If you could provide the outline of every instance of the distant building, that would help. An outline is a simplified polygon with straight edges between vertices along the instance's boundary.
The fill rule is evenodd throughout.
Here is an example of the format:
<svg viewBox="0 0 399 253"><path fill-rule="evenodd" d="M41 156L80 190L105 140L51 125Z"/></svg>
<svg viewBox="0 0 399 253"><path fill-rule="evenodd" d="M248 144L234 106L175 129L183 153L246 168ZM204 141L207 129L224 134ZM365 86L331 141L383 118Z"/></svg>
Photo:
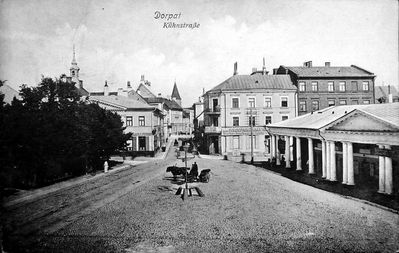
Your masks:
<svg viewBox="0 0 399 253"><path fill-rule="evenodd" d="M20 99L20 97L19 93L8 85L7 84L3 84L0 88L0 94L3 94L4 96L4 103L8 104L12 104L11 103L14 98L19 99Z"/></svg>
<svg viewBox="0 0 399 253"><path fill-rule="evenodd" d="M327 181L337 182L347 186L356 187L362 190L399 196L399 103L390 103L386 104L356 105L338 106L330 107L289 120L268 125L267 128L272 137L272 157L279 161L284 153L287 167L292 167L299 171L303 171L313 175L312 180L318 180L323 179ZM296 139L292 144L287 140ZM278 145L279 140L283 145Z"/></svg>
<svg viewBox="0 0 399 253"><path fill-rule="evenodd" d="M133 156L144 155L153 155L164 145L163 138L163 123L164 117L162 113L159 109L144 102L136 99L129 98L125 96L111 95L103 95L99 96L89 96L89 102L96 103L101 107L116 113L120 115L125 127L126 127L125 132L133 133L132 139L128 141L128 150Z"/></svg>
<svg viewBox="0 0 399 253"><path fill-rule="evenodd" d="M307 61L303 66L297 67L293 67L281 66L277 69L275 69L273 74L278 75L289 75L293 83L297 88L298 92L298 105L299 115L301 115L331 106L359 104L371 104L375 102L374 91L374 81L376 76L370 72L354 65L347 67L335 67L331 66L330 62L326 62L324 66L313 67L311 61Z"/></svg>
<svg viewBox="0 0 399 253"><path fill-rule="evenodd" d="M270 156L269 144L270 140L266 129L266 125L288 119L293 118L297 116L295 95L296 89L288 75L268 75L264 72L251 75L237 75L237 64L235 64L234 71L234 75L205 93L204 96L204 116L205 126L206 150L211 154L222 154L234 159L240 159L242 153L247 157L264 160Z"/></svg>
<svg viewBox="0 0 399 253"><path fill-rule="evenodd" d="M182 100L179 93L176 83L176 81L175 81L172 92L171 99L177 102L177 105L178 103L181 107L182 104Z"/></svg>
<svg viewBox="0 0 399 253"><path fill-rule="evenodd" d="M79 77L79 73L80 69L77 64L77 62L75 56L75 47L73 47L73 58L71 63L70 72L70 76L63 75L62 74L61 79L66 82L70 82L74 83L77 90L80 96L87 96L90 94L89 93L83 86L83 80L80 80Z"/></svg>
<svg viewBox="0 0 399 253"><path fill-rule="evenodd" d="M395 86L387 85L389 86L375 86L375 103L386 103L399 102L398 92Z"/></svg>

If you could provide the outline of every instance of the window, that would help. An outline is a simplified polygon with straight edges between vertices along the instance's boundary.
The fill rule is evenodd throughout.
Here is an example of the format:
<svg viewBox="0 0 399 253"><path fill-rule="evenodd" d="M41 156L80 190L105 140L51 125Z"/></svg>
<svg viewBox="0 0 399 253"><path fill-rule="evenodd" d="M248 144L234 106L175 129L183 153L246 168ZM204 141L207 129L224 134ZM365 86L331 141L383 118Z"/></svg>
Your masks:
<svg viewBox="0 0 399 253"><path fill-rule="evenodd" d="M130 140L127 140L127 149L128 151L132 151L133 149L132 150L133 146L133 142L130 138Z"/></svg>
<svg viewBox="0 0 399 253"><path fill-rule="evenodd" d="M312 100L312 111L316 111L319 110L319 101L317 100Z"/></svg>
<svg viewBox="0 0 399 253"><path fill-rule="evenodd" d="M233 126L239 126L239 117L233 117Z"/></svg>
<svg viewBox="0 0 399 253"><path fill-rule="evenodd" d="M334 100L330 99L332 100L328 100L328 106L335 106L335 100Z"/></svg>
<svg viewBox="0 0 399 253"><path fill-rule="evenodd" d="M126 119L126 126L133 126L133 121L132 116L127 116Z"/></svg>
<svg viewBox="0 0 399 253"><path fill-rule="evenodd" d="M272 117L270 116L266 116L265 120L265 124L267 125L272 123Z"/></svg>
<svg viewBox="0 0 399 253"><path fill-rule="evenodd" d="M312 90L313 92L317 92L318 90L318 82L312 82Z"/></svg>
<svg viewBox="0 0 399 253"><path fill-rule="evenodd" d="M289 119L288 118L288 116L284 115L286 116L282 116L282 121Z"/></svg>
<svg viewBox="0 0 399 253"><path fill-rule="evenodd" d="M265 97L265 107L267 108L271 108L272 107L271 104L271 97Z"/></svg>
<svg viewBox="0 0 399 253"><path fill-rule="evenodd" d="M305 82L299 82L299 91L301 92L305 92L306 90L306 86Z"/></svg>
<svg viewBox="0 0 399 253"><path fill-rule="evenodd" d="M357 81L351 81L352 91L358 91L358 88Z"/></svg>
<svg viewBox="0 0 399 253"><path fill-rule="evenodd" d="M239 136L233 136L233 149L239 149L240 148L239 141Z"/></svg>
<svg viewBox="0 0 399 253"><path fill-rule="evenodd" d="M252 126L250 125L255 126L256 124L255 116L251 116L253 117L249 116L249 126Z"/></svg>
<svg viewBox="0 0 399 253"><path fill-rule="evenodd" d="M213 106L213 111L216 112L217 112L219 107L218 106L218 99L214 99L212 100Z"/></svg>
<svg viewBox="0 0 399 253"><path fill-rule="evenodd" d="M363 104L370 104L370 100L363 100Z"/></svg>
<svg viewBox="0 0 399 253"><path fill-rule="evenodd" d="M334 82L330 81L329 83L328 81L328 92L334 92Z"/></svg>
<svg viewBox="0 0 399 253"><path fill-rule="evenodd" d="M250 97L249 99L248 97L248 107L252 107L253 109L255 106L255 98L254 97Z"/></svg>
<svg viewBox="0 0 399 253"><path fill-rule="evenodd" d="M339 100L339 104L342 105L346 105L347 103L347 101L345 100Z"/></svg>
<svg viewBox="0 0 399 253"><path fill-rule="evenodd" d="M306 101L299 101L299 110L302 112L306 112L307 111L306 108Z"/></svg>
<svg viewBox="0 0 399 253"><path fill-rule="evenodd" d="M143 116L139 116L139 126L145 126L145 117Z"/></svg>
<svg viewBox="0 0 399 253"><path fill-rule="evenodd" d="M339 82L339 91L341 92L345 92L346 90L346 83L344 81L340 81L342 82Z"/></svg>
<svg viewBox="0 0 399 253"><path fill-rule="evenodd" d="M369 91L369 82L367 81L363 81L362 86L363 87L363 91Z"/></svg>
<svg viewBox="0 0 399 253"><path fill-rule="evenodd" d="M286 97L281 97L281 107L288 107L288 98Z"/></svg>
<svg viewBox="0 0 399 253"><path fill-rule="evenodd" d="M352 100L352 104L355 105L359 104L359 101L357 100Z"/></svg>
<svg viewBox="0 0 399 253"><path fill-rule="evenodd" d="M239 99L237 98L232 98L232 108L239 108Z"/></svg>

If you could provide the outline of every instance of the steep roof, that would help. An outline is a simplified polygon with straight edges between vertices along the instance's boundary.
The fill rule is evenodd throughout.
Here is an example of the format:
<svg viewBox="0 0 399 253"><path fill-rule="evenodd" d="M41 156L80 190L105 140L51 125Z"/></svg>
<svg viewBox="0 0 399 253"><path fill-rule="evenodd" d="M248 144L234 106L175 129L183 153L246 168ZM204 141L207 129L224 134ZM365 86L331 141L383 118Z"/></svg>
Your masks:
<svg viewBox="0 0 399 253"><path fill-rule="evenodd" d="M143 97L156 97L151 91L149 87L145 84L144 83L140 83L140 84L137 89L136 92L139 94Z"/></svg>
<svg viewBox="0 0 399 253"><path fill-rule="evenodd" d="M375 86L375 98L377 99L383 97L388 98L389 93L388 90L388 86ZM392 97L398 96L398 92L395 86L390 86L390 93L394 96Z"/></svg>
<svg viewBox="0 0 399 253"><path fill-rule="evenodd" d="M286 66L280 66L280 68L288 69L298 76L301 77L374 77L374 74L366 70L354 65L348 66L340 66L342 67L334 66L314 66L316 67L294 66L290 67Z"/></svg>
<svg viewBox="0 0 399 253"><path fill-rule="evenodd" d="M220 84L208 91L231 90L259 89L277 89L294 90L298 89L292 83L291 78L287 75L234 75L229 78Z"/></svg>
<svg viewBox="0 0 399 253"><path fill-rule="evenodd" d="M272 124L268 125L268 127L296 128L301 129L310 129L317 130L322 128L342 117L355 110L357 110L366 113L386 122L399 127L399 103L388 103L386 104L355 105L340 106L336 106L330 107L311 113L306 114L298 117Z"/></svg>
<svg viewBox="0 0 399 253"><path fill-rule="evenodd" d="M18 99L20 99L19 93L8 85L7 84L3 84L0 88L0 93L3 94L4 94L4 102L10 104L14 98L15 96Z"/></svg>
<svg viewBox="0 0 399 253"><path fill-rule="evenodd" d="M128 110L131 109L137 110L138 109L146 109L146 110L150 109L154 109L154 107L143 102L139 100L126 97L122 96L92 96L94 97L89 97L89 100L101 102L109 105L123 108Z"/></svg>
<svg viewBox="0 0 399 253"><path fill-rule="evenodd" d="M177 86L175 81L172 93L171 98L175 98L179 100L181 100L181 99Z"/></svg>

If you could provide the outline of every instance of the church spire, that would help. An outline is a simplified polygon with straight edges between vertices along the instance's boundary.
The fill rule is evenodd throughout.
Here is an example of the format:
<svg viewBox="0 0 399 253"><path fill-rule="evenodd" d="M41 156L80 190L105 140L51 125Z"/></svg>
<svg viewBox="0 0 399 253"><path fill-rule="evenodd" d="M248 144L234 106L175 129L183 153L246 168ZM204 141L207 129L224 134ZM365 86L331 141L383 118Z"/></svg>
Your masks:
<svg viewBox="0 0 399 253"><path fill-rule="evenodd" d="M180 106L181 104L181 98L177 87L176 80L175 80L173 89L172 93L171 98L176 101Z"/></svg>
<svg viewBox="0 0 399 253"><path fill-rule="evenodd" d="M73 44L73 54L72 65L77 65L77 64L75 56L75 44Z"/></svg>

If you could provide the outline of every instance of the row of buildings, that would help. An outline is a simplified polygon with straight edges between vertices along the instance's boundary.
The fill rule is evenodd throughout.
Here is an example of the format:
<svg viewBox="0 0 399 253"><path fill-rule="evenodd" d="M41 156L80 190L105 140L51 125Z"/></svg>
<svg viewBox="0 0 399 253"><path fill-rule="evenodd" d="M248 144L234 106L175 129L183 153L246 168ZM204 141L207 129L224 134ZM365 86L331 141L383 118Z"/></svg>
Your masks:
<svg viewBox="0 0 399 253"><path fill-rule="evenodd" d="M171 96L162 97L161 94L155 95L151 88L151 83L142 75L140 81L135 89L128 80L125 87L118 87L117 91L112 91L106 80L102 91L89 92L83 86L83 82L79 77L80 68L78 67L74 51L73 58L70 69L70 76L63 76L65 82L73 82L81 96L86 98L91 103L96 103L101 107L116 113L120 115L125 127L125 132L132 132L132 137L127 144L127 153L133 156L146 155L153 155L166 145L170 135L191 135L193 130L193 124L191 119L194 111L189 108L182 108L182 100L175 81Z"/></svg>

